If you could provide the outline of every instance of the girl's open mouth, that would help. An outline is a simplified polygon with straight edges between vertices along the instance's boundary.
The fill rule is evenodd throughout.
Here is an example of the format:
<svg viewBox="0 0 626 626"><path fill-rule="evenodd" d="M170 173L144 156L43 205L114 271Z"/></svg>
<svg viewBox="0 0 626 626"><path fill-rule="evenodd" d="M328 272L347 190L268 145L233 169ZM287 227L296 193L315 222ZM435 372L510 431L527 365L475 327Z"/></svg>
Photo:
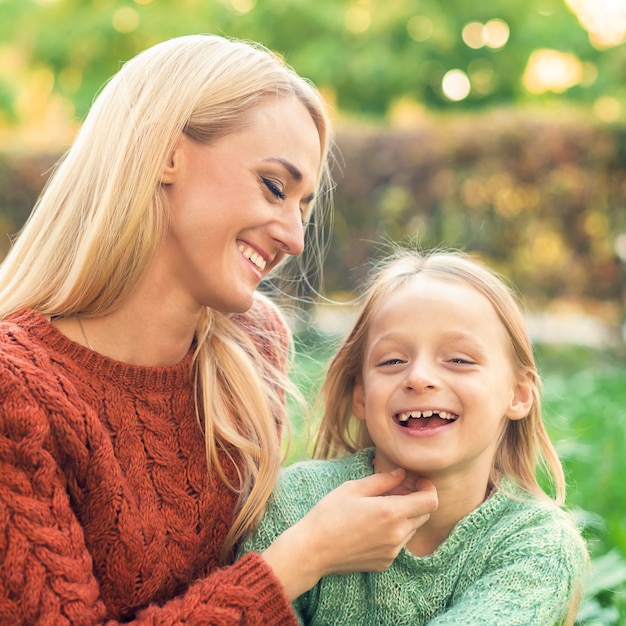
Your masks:
<svg viewBox="0 0 626 626"><path fill-rule="evenodd" d="M426 410L422 411L414 411L401 413L394 415L393 420L399 425L411 429L423 429L450 424L458 419L458 415L443 410L439 411L435 410Z"/></svg>

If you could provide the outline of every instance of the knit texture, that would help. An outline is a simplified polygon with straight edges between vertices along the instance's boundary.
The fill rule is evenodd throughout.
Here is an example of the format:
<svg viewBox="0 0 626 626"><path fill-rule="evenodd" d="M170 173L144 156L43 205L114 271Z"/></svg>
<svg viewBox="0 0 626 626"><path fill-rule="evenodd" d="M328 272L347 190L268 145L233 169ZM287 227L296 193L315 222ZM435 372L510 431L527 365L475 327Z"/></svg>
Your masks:
<svg viewBox="0 0 626 626"><path fill-rule="evenodd" d="M579 588L587 562L586 547L580 535L566 514L554 505L526 495L505 478L498 490L479 507L459 521L447 539L434 553L425 557L416 557L405 548L385 572L326 576L313 589L296 600L294 607L301 623L307 625L470 626L550 626L558 623L572 596ZM323 496L346 480L361 478L372 473L373 448L349 457L327 461L309 461L291 466L283 472L261 526L243 546L241 553L263 549L286 528L296 522Z"/></svg>
<svg viewBox="0 0 626 626"><path fill-rule="evenodd" d="M126 623L160 625L297 624L281 585L265 561L255 553L227 568L218 568L219 555L234 514L236 498L216 476L208 475L203 436L197 421L189 372L192 353L172 367L139 367L115 361L86 349L63 336L37 312L25 310L0 323L0 625L85 625ZM276 307L260 298L249 313L234 318L243 328L261 328L263 339L256 339L263 354L279 366L286 365L288 330ZM236 482L234 466L222 459L230 479Z"/></svg>

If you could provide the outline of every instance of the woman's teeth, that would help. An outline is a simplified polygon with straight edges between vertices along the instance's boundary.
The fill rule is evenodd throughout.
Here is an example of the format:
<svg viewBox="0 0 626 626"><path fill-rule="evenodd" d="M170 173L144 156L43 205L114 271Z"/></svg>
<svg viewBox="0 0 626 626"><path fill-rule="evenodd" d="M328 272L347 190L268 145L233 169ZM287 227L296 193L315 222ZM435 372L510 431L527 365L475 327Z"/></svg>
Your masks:
<svg viewBox="0 0 626 626"><path fill-rule="evenodd" d="M253 249L251 247L240 244L238 246L239 250L243 256L249 260L260 270L264 270L266 266L266 262L264 258L260 255Z"/></svg>

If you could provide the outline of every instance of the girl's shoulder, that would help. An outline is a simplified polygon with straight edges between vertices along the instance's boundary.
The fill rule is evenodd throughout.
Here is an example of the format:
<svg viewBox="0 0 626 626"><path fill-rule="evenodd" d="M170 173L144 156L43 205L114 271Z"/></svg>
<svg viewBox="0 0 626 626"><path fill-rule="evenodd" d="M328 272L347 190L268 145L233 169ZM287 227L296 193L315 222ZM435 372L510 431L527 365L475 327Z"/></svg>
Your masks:
<svg viewBox="0 0 626 626"><path fill-rule="evenodd" d="M359 479L371 474L373 470L372 465L374 448L367 448L345 457L323 460L316 459L297 462L284 469L281 473L278 484L278 488L286 491L291 494L299 493L306 497L320 497L347 481Z"/></svg>
<svg viewBox="0 0 626 626"><path fill-rule="evenodd" d="M476 511L483 509L488 533L494 543L500 541L510 549L520 550L524 545L529 553L548 554L554 552L580 563L587 559L587 547L573 515L549 499L530 494L518 486L511 480L505 479L497 492Z"/></svg>

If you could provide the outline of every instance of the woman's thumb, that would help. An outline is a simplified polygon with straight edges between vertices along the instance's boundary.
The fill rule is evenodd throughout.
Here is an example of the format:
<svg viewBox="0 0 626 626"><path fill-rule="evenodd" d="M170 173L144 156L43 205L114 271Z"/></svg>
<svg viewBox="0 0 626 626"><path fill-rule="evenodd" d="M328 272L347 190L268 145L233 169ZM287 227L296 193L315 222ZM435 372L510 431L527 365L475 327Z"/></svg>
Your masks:
<svg viewBox="0 0 626 626"><path fill-rule="evenodd" d="M381 496L387 494L402 483L406 475L405 469L397 468L392 471L376 473L360 479L352 481L360 496Z"/></svg>

